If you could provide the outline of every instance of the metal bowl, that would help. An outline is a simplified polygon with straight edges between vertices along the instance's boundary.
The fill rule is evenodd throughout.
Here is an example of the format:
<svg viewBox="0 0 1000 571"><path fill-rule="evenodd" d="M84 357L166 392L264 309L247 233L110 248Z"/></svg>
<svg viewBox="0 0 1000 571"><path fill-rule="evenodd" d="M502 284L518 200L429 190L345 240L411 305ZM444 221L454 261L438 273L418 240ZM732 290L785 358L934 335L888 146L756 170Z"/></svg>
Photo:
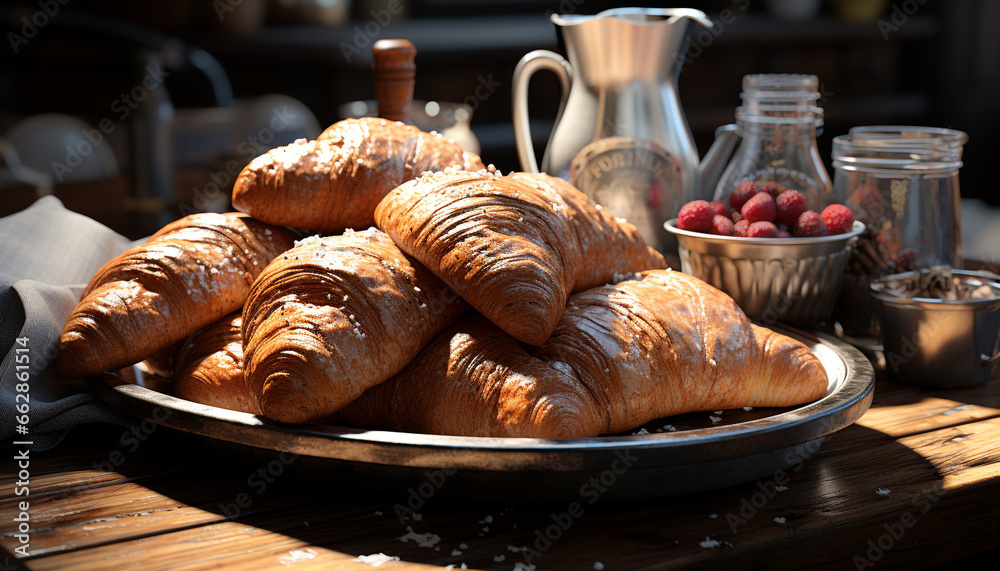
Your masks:
<svg viewBox="0 0 1000 571"><path fill-rule="evenodd" d="M997 294L992 298L963 301L953 301L916 297L905 297L887 288L887 282L912 277L913 272L889 275L873 281L870 286L872 294L879 304L881 312L881 331L887 372L898 382L934 388L956 388L982 385L991 377L995 364L1000 358L1000 276L989 272L951 269L951 273L966 282L974 280L982 284L988 284Z"/></svg>
<svg viewBox="0 0 1000 571"><path fill-rule="evenodd" d="M829 320L835 304L848 258L848 242L864 230L864 224L856 221L851 231L843 234L812 238L751 238L716 235L683 230L676 227L676 218L664 223L665 230L677 236L682 271L697 277L730 295L749 317L765 323L784 322L811 329Z"/></svg>

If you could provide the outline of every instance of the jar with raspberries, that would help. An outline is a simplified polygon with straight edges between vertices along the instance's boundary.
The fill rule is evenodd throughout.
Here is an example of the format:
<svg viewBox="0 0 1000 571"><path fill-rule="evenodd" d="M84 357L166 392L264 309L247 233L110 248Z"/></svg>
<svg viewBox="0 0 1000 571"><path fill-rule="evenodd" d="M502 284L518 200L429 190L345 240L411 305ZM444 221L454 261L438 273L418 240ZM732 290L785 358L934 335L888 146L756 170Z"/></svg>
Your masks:
<svg viewBox="0 0 1000 571"><path fill-rule="evenodd" d="M695 200L682 206L677 219L666 222L665 228L678 237L682 271L694 275L730 295L749 317L765 322L781 321L808 328L830 325L832 312L848 257L848 244L865 229L863 224L855 221L852 210L841 204L828 204L818 211L809 209L803 194L796 189L782 189L768 182L761 186L745 180L730 191L726 198L711 201Z"/></svg>
<svg viewBox="0 0 1000 571"><path fill-rule="evenodd" d="M835 171L835 195L853 210L855 217L867 226L852 248L835 315L843 333L862 346L877 348L880 328L878 305L870 293L869 284L880 276L942 265L960 269L962 262L959 171L966 134L956 130L911 126L854 127L848 135L835 137L833 144L833 163Z"/></svg>
<svg viewBox="0 0 1000 571"><path fill-rule="evenodd" d="M796 189L808 208L818 212L833 201L832 184L818 152L816 144L817 129L823 125L823 112L819 104L818 77L810 75L780 74L745 75L743 79L742 105L736 109L737 131L740 137L739 146L714 189L714 198L723 199L742 183L763 188L775 199L783 190Z"/></svg>

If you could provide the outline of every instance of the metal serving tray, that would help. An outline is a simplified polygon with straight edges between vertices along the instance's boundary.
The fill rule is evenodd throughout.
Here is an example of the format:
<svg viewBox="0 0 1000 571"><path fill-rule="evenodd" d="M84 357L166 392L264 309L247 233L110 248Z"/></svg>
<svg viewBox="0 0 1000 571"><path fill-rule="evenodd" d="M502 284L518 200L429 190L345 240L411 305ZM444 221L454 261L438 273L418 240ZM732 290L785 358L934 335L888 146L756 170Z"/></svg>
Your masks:
<svg viewBox="0 0 1000 571"><path fill-rule="evenodd" d="M189 402L109 374L88 380L89 388L102 400L126 414L155 421L164 426L192 435L197 442L257 467L281 461L280 469L301 478L330 484L343 483L385 494L405 494L431 483L435 495L490 500L562 500L599 495L602 500L659 497L714 489L767 477L796 465L815 453L826 436L857 421L870 407L874 382L873 366L857 349L831 336L778 326L772 328L807 344L821 360L829 374L828 394L816 402L797 407L691 413L649 423L635 433L569 440L443 436L323 425L282 425L257 416Z"/></svg>

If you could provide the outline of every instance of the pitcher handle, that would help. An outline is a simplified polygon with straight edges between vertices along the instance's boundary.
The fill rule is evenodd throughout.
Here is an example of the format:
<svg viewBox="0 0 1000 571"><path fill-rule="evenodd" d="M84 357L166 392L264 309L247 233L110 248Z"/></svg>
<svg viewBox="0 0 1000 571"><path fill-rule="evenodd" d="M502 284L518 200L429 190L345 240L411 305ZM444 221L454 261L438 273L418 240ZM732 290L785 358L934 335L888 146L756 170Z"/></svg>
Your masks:
<svg viewBox="0 0 1000 571"><path fill-rule="evenodd" d="M531 138L527 103L528 88L531 76L540 69L546 69L555 73L560 81L562 92L556 123L560 120L567 101L572 75L572 68L567 60L558 54L547 50L535 50L525 55L516 66L513 79L513 122L517 151L522 170L538 174L539 169Z"/></svg>

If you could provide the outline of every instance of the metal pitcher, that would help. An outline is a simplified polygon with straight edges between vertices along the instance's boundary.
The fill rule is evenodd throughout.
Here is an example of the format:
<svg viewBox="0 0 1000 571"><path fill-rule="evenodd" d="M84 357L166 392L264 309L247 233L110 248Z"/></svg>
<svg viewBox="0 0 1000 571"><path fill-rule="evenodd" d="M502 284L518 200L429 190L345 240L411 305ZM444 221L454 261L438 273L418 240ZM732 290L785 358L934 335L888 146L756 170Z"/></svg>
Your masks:
<svg viewBox="0 0 1000 571"><path fill-rule="evenodd" d="M624 217L636 225L646 242L664 252L676 252L676 240L662 228L664 221L675 217L682 204L710 193L725 167L737 141L735 126L726 126L717 131L716 143L699 168L699 157L677 95L677 81L688 43L688 23L692 21L710 29L713 23L702 11L687 9L618 8L590 16L552 14L551 19L561 34L569 60L549 50L536 50L525 55L515 69L513 87L513 114L516 142L523 171L540 172L530 137L527 103L528 84L533 73L543 68L556 73L562 85L562 100L540 170L568 180L613 214Z"/></svg>

